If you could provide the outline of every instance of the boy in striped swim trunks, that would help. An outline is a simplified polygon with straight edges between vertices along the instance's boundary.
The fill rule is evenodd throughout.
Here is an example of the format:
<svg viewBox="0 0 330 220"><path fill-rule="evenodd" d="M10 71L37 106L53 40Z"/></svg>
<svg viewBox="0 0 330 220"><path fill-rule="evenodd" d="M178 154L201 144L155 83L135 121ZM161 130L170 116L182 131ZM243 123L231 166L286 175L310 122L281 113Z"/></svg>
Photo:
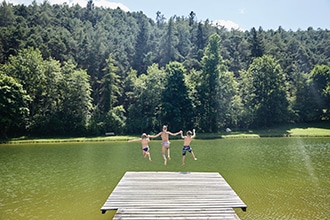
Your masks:
<svg viewBox="0 0 330 220"><path fill-rule="evenodd" d="M196 136L195 129L193 129L193 134L191 131L187 131L187 136L183 136L182 132L181 135L181 136L184 140L184 145L182 151L182 166L186 165L185 164L185 158L187 150L191 154L195 161L196 160L198 159L196 158L192 149L190 146L190 144L193 138Z"/></svg>

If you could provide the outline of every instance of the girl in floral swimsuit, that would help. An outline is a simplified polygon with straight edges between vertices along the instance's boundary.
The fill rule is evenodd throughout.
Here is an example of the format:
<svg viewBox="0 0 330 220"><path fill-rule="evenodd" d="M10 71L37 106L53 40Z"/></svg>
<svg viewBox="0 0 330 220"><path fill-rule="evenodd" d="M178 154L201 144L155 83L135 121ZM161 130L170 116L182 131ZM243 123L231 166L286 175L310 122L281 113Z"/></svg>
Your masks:
<svg viewBox="0 0 330 220"><path fill-rule="evenodd" d="M163 130L156 135L152 136L148 136L151 138L155 138L159 136L161 136L162 140L162 156L164 160L164 165L167 165L167 159L168 158L169 161L171 159L170 154L170 148L169 135L175 136L182 133L182 131L176 132L178 133L173 133L169 131L167 131L167 127L165 124L163 127ZM165 154L167 150L167 152L168 157L166 159L166 157Z"/></svg>

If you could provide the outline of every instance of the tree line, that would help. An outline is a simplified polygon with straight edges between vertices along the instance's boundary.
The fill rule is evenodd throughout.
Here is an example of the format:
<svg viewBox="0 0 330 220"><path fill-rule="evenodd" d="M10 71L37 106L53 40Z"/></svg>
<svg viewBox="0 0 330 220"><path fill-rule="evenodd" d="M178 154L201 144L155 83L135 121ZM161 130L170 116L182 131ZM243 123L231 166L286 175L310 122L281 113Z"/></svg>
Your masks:
<svg viewBox="0 0 330 220"><path fill-rule="evenodd" d="M0 6L0 127L2 138L22 135L49 136L59 136L102 135L106 132L112 131L118 134L128 133L157 132L165 123L173 130L197 128L200 132L218 132L228 127L240 129L255 127L269 127L281 123L323 121L329 120L330 98L330 31L319 29L315 30L311 27L306 30L288 31L280 27L276 30L264 30L260 27L245 31L233 29L229 30L209 21L198 21L194 11L187 16L173 16L168 19L158 11L154 20L139 12L125 12L118 8L114 9L94 7L92 0L90 0L85 8L75 5L61 4L51 5L46 1L38 5L35 1L30 5L12 5L3 1Z"/></svg>

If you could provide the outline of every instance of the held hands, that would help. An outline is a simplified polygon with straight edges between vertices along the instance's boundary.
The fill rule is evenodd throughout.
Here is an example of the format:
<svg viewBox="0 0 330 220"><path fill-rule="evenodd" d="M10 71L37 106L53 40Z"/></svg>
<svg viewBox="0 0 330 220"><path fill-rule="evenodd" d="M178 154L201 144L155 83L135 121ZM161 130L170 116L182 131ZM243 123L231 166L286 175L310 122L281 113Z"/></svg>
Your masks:
<svg viewBox="0 0 330 220"><path fill-rule="evenodd" d="M179 134L182 134L182 130L181 130L173 135L175 135L175 136Z"/></svg>

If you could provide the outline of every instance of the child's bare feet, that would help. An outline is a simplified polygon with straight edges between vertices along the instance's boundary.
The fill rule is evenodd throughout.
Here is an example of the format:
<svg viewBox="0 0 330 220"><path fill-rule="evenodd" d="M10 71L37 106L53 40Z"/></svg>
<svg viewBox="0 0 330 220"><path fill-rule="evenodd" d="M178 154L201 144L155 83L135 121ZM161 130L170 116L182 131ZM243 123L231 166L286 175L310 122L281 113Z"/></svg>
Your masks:
<svg viewBox="0 0 330 220"><path fill-rule="evenodd" d="M194 158L194 160L197 160L197 158Z"/></svg>
<svg viewBox="0 0 330 220"><path fill-rule="evenodd" d="M171 158L172 157L168 156L168 160L171 160Z"/></svg>

